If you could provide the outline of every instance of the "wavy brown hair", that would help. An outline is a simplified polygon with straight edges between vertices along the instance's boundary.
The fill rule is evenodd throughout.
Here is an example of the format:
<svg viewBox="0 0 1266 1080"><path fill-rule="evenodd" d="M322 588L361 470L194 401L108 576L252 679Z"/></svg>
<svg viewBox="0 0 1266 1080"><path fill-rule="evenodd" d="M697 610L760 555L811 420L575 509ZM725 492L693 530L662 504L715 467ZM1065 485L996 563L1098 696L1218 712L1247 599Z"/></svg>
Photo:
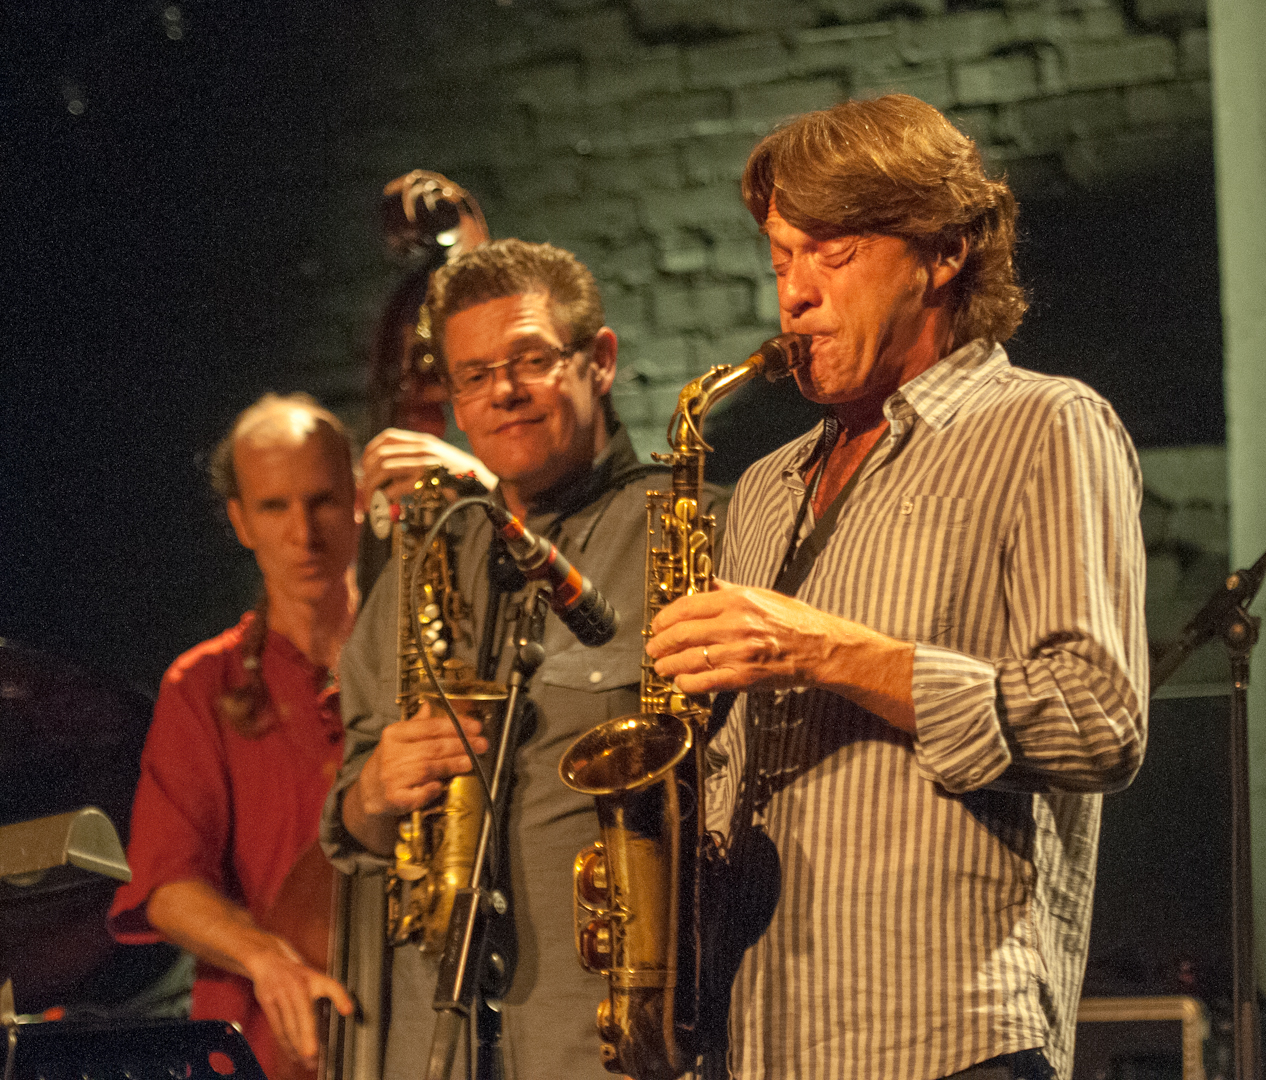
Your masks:
<svg viewBox="0 0 1266 1080"><path fill-rule="evenodd" d="M1017 203L1005 181L987 177L976 144L951 124L936 108L908 95L894 94L867 101L851 101L796 117L763 139L750 154L742 179L743 198L762 228L773 204L786 222L819 240L854 234L882 234L902 237L929 254L951 254L965 237L969 254L955 280L952 348L979 337L1002 343L1016 331L1028 306L1013 265Z"/></svg>

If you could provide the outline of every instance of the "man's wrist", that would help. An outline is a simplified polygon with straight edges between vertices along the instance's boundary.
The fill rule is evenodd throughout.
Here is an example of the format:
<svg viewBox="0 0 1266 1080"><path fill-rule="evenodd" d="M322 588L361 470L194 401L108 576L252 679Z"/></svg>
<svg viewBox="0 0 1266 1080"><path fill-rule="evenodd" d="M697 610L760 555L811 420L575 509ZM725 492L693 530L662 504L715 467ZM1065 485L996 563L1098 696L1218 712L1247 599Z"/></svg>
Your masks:
<svg viewBox="0 0 1266 1080"><path fill-rule="evenodd" d="M252 981L267 977L279 960L302 964L303 960L286 940L277 935L256 927L250 939L249 947L238 957L238 962Z"/></svg>
<svg viewBox="0 0 1266 1080"><path fill-rule="evenodd" d="M388 811L381 792L381 786L377 785L377 798L375 798L375 787L371 775L375 763L371 758L347 790L344 796L345 814L349 803L353 813L365 817L379 817Z"/></svg>
<svg viewBox="0 0 1266 1080"><path fill-rule="evenodd" d="M381 810L372 810L372 802L367 807L365 796L365 775L363 770L360 776L343 792L341 813L344 826L351 835L373 853L385 856L391 854L394 844L397 815L384 803Z"/></svg>
<svg viewBox="0 0 1266 1080"><path fill-rule="evenodd" d="M913 643L897 639L857 624L842 620L836 647L829 650L824 682L826 688L849 698L901 730L913 735L916 731L913 704L913 668L915 647Z"/></svg>

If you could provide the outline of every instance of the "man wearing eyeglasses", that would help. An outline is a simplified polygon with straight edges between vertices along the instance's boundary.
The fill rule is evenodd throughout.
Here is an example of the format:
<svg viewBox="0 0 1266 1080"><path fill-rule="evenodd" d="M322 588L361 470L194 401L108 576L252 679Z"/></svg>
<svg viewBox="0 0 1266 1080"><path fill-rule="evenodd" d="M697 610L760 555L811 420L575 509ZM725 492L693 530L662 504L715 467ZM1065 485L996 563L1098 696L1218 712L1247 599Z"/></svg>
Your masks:
<svg viewBox="0 0 1266 1080"><path fill-rule="evenodd" d="M434 345L444 368L456 419L476 454L500 480L492 495L583 570L623 616L615 640L600 650L585 649L555 618L547 620L543 642L547 658L535 675L513 764L514 778L505 825L504 886L511 900L512 933L497 938L508 968L501 1007L507 1077L604 1078L594 1026L595 1007L606 991L601 979L581 972L574 950L571 869L575 854L598 836L592 800L566 789L557 775L558 759L573 739L603 719L639 712L646 490L663 481L666 471L641 465L609 399L618 350L592 276L571 254L550 246L507 239L482 245L437 272L428 301ZM471 768L448 719L422 708L411 720L396 722L397 584L391 569L380 577L345 651L341 672L346 737L345 763L327 807L322 831L327 850L340 866L391 859L400 818L438 797L443 779ZM459 588L475 616L469 645L457 647L489 677L505 681L513 658L505 643L524 582L495 546L488 521L475 510L457 552ZM428 1052L433 1024L434 959L404 945L393 956L391 1024L386 1049L385 1080L416 1075ZM476 753L486 753L491 739L471 720L466 729Z"/></svg>

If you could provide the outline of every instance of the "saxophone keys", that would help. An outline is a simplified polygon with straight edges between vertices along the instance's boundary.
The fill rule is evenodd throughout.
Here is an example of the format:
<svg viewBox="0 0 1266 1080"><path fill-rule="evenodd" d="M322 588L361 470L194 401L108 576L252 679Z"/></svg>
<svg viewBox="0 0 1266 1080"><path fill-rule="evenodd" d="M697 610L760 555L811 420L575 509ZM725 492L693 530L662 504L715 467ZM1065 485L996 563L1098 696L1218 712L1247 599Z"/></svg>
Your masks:
<svg viewBox="0 0 1266 1080"><path fill-rule="evenodd" d="M687 525L694 522L698 517L698 501L693 498L682 497L677 500L673 508L673 514L677 521Z"/></svg>
<svg viewBox="0 0 1266 1080"><path fill-rule="evenodd" d="M608 877L606 861L600 845L593 845L580 853L576 860L574 871L575 888L583 904L591 909L600 910L608 905Z"/></svg>
<svg viewBox="0 0 1266 1080"><path fill-rule="evenodd" d="M577 854L573 867L573 893L575 924L575 945L582 968L597 974L605 974L612 964L613 936L609 918L609 878L603 845L596 842Z"/></svg>
<svg viewBox="0 0 1266 1080"><path fill-rule="evenodd" d="M597 1028L602 1043L601 1050L602 1062L605 1067L614 1071L624 1071L618 1068L618 1046L623 1034L618 1024L614 1022L612 1005L609 997L601 1001L597 1010Z"/></svg>
<svg viewBox="0 0 1266 1080"><path fill-rule="evenodd" d="M578 948L582 966L594 973L605 974L610 970L612 963L612 935L609 923L601 919L593 919L581 929L578 938Z"/></svg>
<svg viewBox="0 0 1266 1080"><path fill-rule="evenodd" d="M395 846L394 852L396 864L394 868L395 875L402 880L416 881L426 871L419 860L420 852L415 845L416 837L413 830L403 823L400 828L401 838Z"/></svg>

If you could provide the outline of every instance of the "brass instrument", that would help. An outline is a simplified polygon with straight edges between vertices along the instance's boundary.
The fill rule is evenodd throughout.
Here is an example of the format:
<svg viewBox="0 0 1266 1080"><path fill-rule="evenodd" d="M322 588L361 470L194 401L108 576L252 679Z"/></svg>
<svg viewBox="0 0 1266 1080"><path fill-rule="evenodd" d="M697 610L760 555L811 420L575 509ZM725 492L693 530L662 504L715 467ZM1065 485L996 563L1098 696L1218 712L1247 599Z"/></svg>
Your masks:
<svg viewBox="0 0 1266 1080"><path fill-rule="evenodd" d="M411 593L416 573L417 615L427 656L450 701L470 702L486 723L508 695L505 686L477 679L473 665L452 656L454 641L466 637L467 609L454 581L447 537L442 533L426 551L420 550L425 537L447 502L442 489L454 480L442 467L432 466L397 506L387 507L383 498L370 511L377 534L394 519L393 546L399 577L397 700L401 720L412 717L422 699L441 709L415 642ZM442 952L456 891L469 886L485 803L477 778L469 773L447 780L443 797L400 822L394 865L387 870L387 937L392 946L414 940L424 952Z"/></svg>
<svg viewBox="0 0 1266 1080"><path fill-rule="evenodd" d="M601 841L578 854L574 869L575 939L582 966L609 979L609 995L597 1008L602 1060L608 1070L642 1080L672 1080L691 1068L705 1048L699 1023L702 955L701 903L707 862L718 855L706 828L702 745L710 710L709 699L684 695L642 656L641 713L601 723L577 740L560 760L560 775L569 788L596 797ZM715 403L761 372L772 382L808 361L810 338L786 333L765 343L740 366L716 365L682 390L667 433L672 453L655 457L672 466L672 490L648 492L648 537L643 637L650 637L650 624L659 611L676 598L712 588L715 519L699 512L706 444L702 436L703 419Z"/></svg>

